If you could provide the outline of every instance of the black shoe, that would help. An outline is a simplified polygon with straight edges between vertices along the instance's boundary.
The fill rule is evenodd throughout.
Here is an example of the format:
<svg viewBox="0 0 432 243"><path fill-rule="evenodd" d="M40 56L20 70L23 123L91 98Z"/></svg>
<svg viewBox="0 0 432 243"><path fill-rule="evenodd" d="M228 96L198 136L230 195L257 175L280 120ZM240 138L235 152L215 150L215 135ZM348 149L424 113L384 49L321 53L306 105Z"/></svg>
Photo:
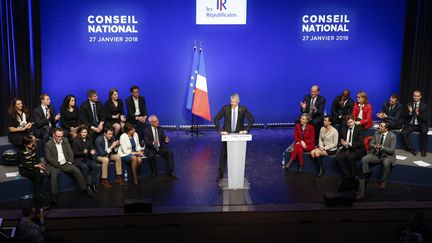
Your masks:
<svg viewBox="0 0 432 243"><path fill-rule="evenodd" d="M170 176L174 179L178 179L175 173L173 172L175 171L171 171L170 173L169 171L169 176Z"/></svg>
<svg viewBox="0 0 432 243"><path fill-rule="evenodd" d="M303 171L303 166L299 166L297 173L302 173Z"/></svg>
<svg viewBox="0 0 432 243"><path fill-rule="evenodd" d="M82 193L91 198L94 196L94 195L89 185L86 190L85 188L82 192Z"/></svg>
<svg viewBox="0 0 432 243"><path fill-rule="evenodd" d="M423 157L426 157L427 153L426 155L426 151L423 150L421 153L422 158Z"/></svg>
<svg viewBox="0 0 432 243"><path fill-rule="evenodd" d="M410 150L411 154L413 154L415 157L417 154L417 152L413 149Z"/></svg>
<svg viewBox="0 0 432 243"><path fill-rule="evenodd" d="M324 168L320 169L321 170L317 173L317 177L321 177L325 175L325 168Z"/></svg>
<svg viewBox="0 0 432 243"><path fill-rule="evenodd" d="M94 184L91 186L91 190L93 193L97 193L98 191L96 185L97 184Z"/></svg>

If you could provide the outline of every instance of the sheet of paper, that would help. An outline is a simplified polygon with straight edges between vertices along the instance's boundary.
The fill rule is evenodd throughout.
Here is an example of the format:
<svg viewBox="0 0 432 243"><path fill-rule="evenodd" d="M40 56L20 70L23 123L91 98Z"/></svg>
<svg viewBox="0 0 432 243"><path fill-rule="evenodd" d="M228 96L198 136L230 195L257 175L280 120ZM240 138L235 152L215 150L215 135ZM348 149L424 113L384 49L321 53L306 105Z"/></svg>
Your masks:
<svg viewBox="0 0 432 243"><path fill-rule="evenodd" d="M427 135L432 135L432 131L428 131Z"/></svg>
<svg viewBox="0 0 432 243"><path fill-rule="evenodd" d="M6 177L16 177L18 173L19 172L13 172L9 173L5 173Z"/></svg>
<svg viewBox="0 0 432 243"><path fill-rule="evenodd" d="M406 156L396 155L396 159L399 160L404 160L408 158Z"/></svg>
<svg viewBox="0 0 432 243"><path fill-rule="evenodd" d="M412 162L418 165L423 167L427 167L431 165L432 164L427 163L423 161L414 161Z"/></svg>

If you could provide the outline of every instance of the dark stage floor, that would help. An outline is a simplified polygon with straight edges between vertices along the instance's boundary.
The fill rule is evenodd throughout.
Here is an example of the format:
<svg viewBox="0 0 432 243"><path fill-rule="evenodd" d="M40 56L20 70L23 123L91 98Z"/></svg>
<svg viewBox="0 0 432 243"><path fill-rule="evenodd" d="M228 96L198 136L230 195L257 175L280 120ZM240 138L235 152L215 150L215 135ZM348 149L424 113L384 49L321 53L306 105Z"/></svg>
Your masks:
<svg viewBox="0 0 432 243"><path fill-rule="evenodd" d="M223 193L216 181L220 144L220 136L215 132L208 130L198 137L189 135L182 131L172 131L166 132L172 141L170 146L174 151L176 175L180 178L176 181L162 173L155 178L142 176L140 185L136 186L129 184L123 188L116 185L111 189L106 191L100 191L92 200L74 191L60 193L57 208L123 208L124 198L146 198L151 200L154 208L164 209L165 212L178 212L185 208L195 208L204 211L209 207L220 209L223 204ZM250 190L246 193L249 198L249 202L237 201L229 203L232 205L267 206L295 204L323 204L323 193L336 191L340 183L340 178L335 175L327 175L317 180L314 173L308 172L301 174L286 171L281 168L282 151L292 142L292 129L262 129L252 130L253 141L248 143L246 170L245 174L250 184ZM399 184L390 184L386 190L380 192L377 182L371 181L368 187L365 199L358 202L358 204L374 202L399 202L432 201L432 187L427 187ZM0 208L3 210L20 208L26 200L20 200L1 203Z"/></svg>

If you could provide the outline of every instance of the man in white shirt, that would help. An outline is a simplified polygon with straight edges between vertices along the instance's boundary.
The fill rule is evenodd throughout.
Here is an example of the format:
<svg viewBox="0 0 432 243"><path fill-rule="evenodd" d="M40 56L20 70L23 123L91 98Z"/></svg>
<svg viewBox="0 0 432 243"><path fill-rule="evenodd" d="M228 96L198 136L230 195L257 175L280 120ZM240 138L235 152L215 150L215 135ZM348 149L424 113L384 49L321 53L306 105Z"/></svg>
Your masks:
<svg viewBox="0 0 432 243"><path fill-rule="evenodd" d="M148 116L147 110L146 103L145 99L140 93L139 87L134 85L130 88L131 96L126 99L127 115L127 121L134 126L141 142L144 138L144 130L147 126L147 114Z"/></svg>

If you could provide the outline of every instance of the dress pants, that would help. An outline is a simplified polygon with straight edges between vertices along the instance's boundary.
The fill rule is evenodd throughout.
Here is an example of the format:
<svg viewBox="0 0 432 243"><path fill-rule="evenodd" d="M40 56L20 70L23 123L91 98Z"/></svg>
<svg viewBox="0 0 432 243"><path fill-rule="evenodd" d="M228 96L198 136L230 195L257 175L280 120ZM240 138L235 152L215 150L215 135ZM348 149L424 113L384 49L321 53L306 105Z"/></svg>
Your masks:
<svg viewBox="0 0 432 243"><path fill-rule="evenodd" d="M299 166L304 166L304 152L307 152L312 151L308 148L304 149L300 143L294 145L294 148L291 154L291 160L297 160L299 164Z"/></svg>
<svg viewBox="0 0 432 243"><path fill-rule="evenodd" d="M85 179L86 179L87 185L97 185L98 179L98 168L95 160L89 159L84 159L78 162L77 161L77 165L80 169Z"/></svg>
<svg viewBox="0 0 432 243"><path fill-rule="evenodd" d="M156 162L156 157L155 157L157 154L164 158L166 161L169 172L173 172L174 170L173 156L173 152L169 149L164 146L165 147L160 147L159 151L150 155L148 159L150 167L153 173L157 171Z"/></svg>
<svg viewBox="0 0 432 243"><path fill-rule="evenodd" d="M103 179L107 179L108 177L108 168L110 160L115 162L116 175L122 175L122 162L120 156L117 154L110 154L110 155L102 157L103 156L98 156L96 161L102 164L102 173L101 178Z"/></svg>
<svg viewBox="0 0 432 243"><path fill-rule="evenodd" d="M36 168L32 170L24 169L20 169L19 174L20 172L20 175L29 179L33 181L33 195L36 199L37 198L42 194L42 188L45 177L45 174L41 172L40 171L38 168Z"/></svg>
<svg viewBox="0 0 432 243"><path fill-rule="evenodd" d="M356 174L356 161L361 159L362 155L362 152L358 150L351 150L341 149L336 155L335 159L338 166L341 171L343 176L351 176Z"/></svg>
<svg viewBox="0 0 432 243"><path fill-rule="evenodd" d="M421 147L422 151L426 151L427 147L427 136L428 128L424 126L408 124L401 130L402 137L406 146L408 150L413 150L413 147L409 138L409 136L412 132L416 131L420 133L421 139Z"/></svg>
<svg viewBox="0 0 432 243"><path fill-rule="evenodd" d="M58 184L57 180L59 175L61 171L69 175L71 175L75 178L78 183L79 187L81 191L86 190L86 183L84 178L80 170L76 166L72 164L67 163L65 164L59 166L61 167L57 168L56 168L50 165L47 165L47 173L49 174L50 178L51 190L52 194L57 194L58 190Z"/></svg>
<svg viewBox="0 0 432 243"><path fill-rule="evenodd" d="M380 158L377 154L373 153L368 154L362 158L362 167L363 173L366 173L370 171L370 164L378 164L382 163L383 165L383 175L382 180L385 181L387 180L389 175L391 166L395 161L395 157L382 157Z"/></svg>

